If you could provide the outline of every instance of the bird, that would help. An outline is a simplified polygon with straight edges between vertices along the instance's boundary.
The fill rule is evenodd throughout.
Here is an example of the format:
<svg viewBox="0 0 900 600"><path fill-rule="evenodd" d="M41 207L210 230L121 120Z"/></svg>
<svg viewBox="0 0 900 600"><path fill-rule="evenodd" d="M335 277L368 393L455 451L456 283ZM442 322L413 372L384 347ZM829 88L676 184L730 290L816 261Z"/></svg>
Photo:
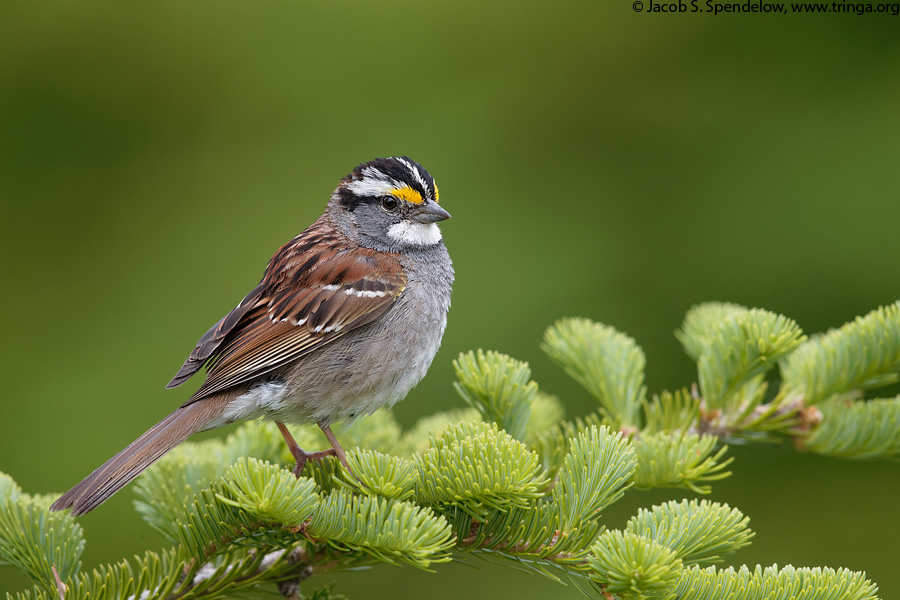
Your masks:
<svg viewBox="0 0 900 600"><path fill-rule="evenodd" d="M455 272L437 223L451 217L441 205L435 179L418 163L405 156L376 159L360 165L342 179L331 196L321 217L278 250L269 263L259 284L237 306L205 333L166 388L179 386L205 367L206 379L186 402L56 500L51 510L72 509L73 516L89 513L190 435L245 419L263 418L276 422L296 462L293 472L298 477L307 461L333 454L352 475L345 453L329 426L340 419L353 419L398 402L423 378L439 348L446 324ZM318 424L332 448L312 453L299 448L286 424Z"/></svg>

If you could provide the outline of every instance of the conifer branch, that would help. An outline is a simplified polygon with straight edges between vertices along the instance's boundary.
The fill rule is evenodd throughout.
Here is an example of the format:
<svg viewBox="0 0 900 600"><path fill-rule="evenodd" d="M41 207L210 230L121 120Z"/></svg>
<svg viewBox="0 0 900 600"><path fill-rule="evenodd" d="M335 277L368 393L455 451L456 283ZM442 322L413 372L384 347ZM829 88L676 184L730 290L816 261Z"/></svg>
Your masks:
<svg viewBox="0 0 900 600"><path fill-rule="evenodd" d="M22 493L21 488L7 475L0 472L0 546L0 564L16 567L43 591L52 596L56 594L56 577L53 572L53 566L63 581L77 574L81 566L80 558L85 544L82 527L67 515L49 512L49 506L55 498L49 495L37 496Z"/></svg>
<svg viewBox="0 0 900 600"><path fill-rule="evenodd" d="M277 466L252 458L242 458L229 468L222 481L225 494L217 494L217 498L226 504L243 510L266 522L274 522L289 528L298 528L310 518L321 502L316 484L313 480L303 477L294 477L290 472Z"/></svg>
<svg viewBox="0 0 900 600"><path fill-rule="evenodd" d="M867 579L864 573L850 571L846 569L816 568L796 568L789 566L779 569L777 565L764 568L758 565L752 571L747 567L720 569L713 567L702 569L696 566L683 570L675 588L675 600L769 600L785 598L828 600L877 600L877 586Z"/></svg>
<svg viewBox="0 0 900 600"><path fill-rule="evenodd" d="M453 363L458 379L454 384L456 390L469 406L477 409L485 419L494 422L516 440L524 440L531 411L532 402L538 390L538 385L530 380L531 372L527 363L517 361L506 355L491 351L487 352L480 350L476 352L461 353Z"/></svg>
<svg viewBox="0 0 900 600"><path fill-rule="evenodd" d="M638 464L635 453L628 441L618 434L612 433L605 427L599 428L593 426L569 441L569 451L557 476L557 482L552 492L552 499L558 515L557 528L562 536L575 531L585 523L599 518L601 510L620 499L629 486Z"/></svg>
<svg viewBox="0 0 900 600"><path fill-rule="evenodd" d="M697 306L689 312L681 331L677 333L689 354L697 353L699 385L707 409L721 409L733 401L743 386L776 365L777 361L795 349L805 337L795 322L783 316L760 309L746 309L729 304L725 305L714 304Z"/></svg>
<svg viewBox="0 0 900 600"><path fill-rule="evenodd" d="M641 509L626 525L625 531L646 537L670 549L687 565L717 562L723 556L728 555L749 544L754 534L748 527L749 519L738 510L723 504L706 501L684 500L680 502L672 501L647 509Z"/></svg>
<svg viewBox="0 0 900 600"><path fill-rule="evenodd" d="M861 391L897 380L900 369L900 303L879 309L835 331L805 341L794 321L764 310L717 303L692 308L676 335L698 364L698 386L647 396L644 381L645 356L634 340L612 328L583 319L563 319L547 331L543 348L599 400L596 412L566 422L560 400L539 391L527 364L496 352L469 352L456 359L457 390L470 407L426 417L405 433L391 414L384 410L339 431L354 473L350 475L332 458L309 462L299 478L289 470L294 461L274 427L248 422L224 439L184 444L154 465L136 483L138 512L173 545L172 549L81 572L82 530L68 514L48 512L50 497L25 495L10 477L0 474L0 565L15 566L32 578L36 587L6 600L55 600L59 596L54 569L65 589L65 600L218 600L274 584L285 597L299 598L299 583L313 574L386 562L430 569L449 559L451 550L504 560L555 579L581 577L607 600L640 598L753 600L780 597L813 600L877 600L877 587L862 574L840 569L700 568L746 546L754 535L741 511L713 501L673 501L639 510L622 531L606 530L602 512L631 488L674 486L709 494L709 483L730 475L722 438L772 439L789 434L800 448L845 459L900 456L900 398L863 400ZM325 441L315 427L300 427L293 434L309 451L325 447ZM782 360L783 385L770 378L771 367ZM333 597L328 588L312 593L315 600Z"/></svg>
<svg viewBox="0 0 900 600"><path fill-rule="evenodd" d="M447 552L453 545L450 528L447 522L427 509L410 503L371 496L356 496L347 490L339 490L327 496L310 519L306 532L313 540L320 539L342 551L350 551L368 554L384 562L403 563L426 569L432 564L451 560Z"/></svg>
<svg viewBox="0 0 900 600"><path fill-rule="evenodd" d="M887 457L895 457L900 455L900 396L889 399L874 399L866 401L855 401L850 397L837 396L819 405L821 411L820 424L805 435L799 436L796 441L802 447L810 451L825 455L845 458L860 459Z"/></svg>
<svg viewBox="0 0 900 600"><path fill-rule="evenodd" d="M457 408L420 418L411 429L403 433L397 446L397 455L408 457L417 452L422 453L430 447L430 439L432 435L440 436L446 428L457 423L474 421L480 418L479 412L473 408ZM387 453L387 449L373 448Z"/></svg>
<svg viewBox="0 0 900 600"><path fill-rule="evenodd" d="M676 584L682 569L682 562L672 550L645 537L630 532L610 531L603 534L591 548L588 562L592 570L590 574L591 579L602 585L607 593L614 594L622 600L660 599L669 597L671 588Z"/></svg>
<svg viewBox="0 0 900 600"><path fill-rule="evenodd" d="M423 454L414 456L420 474L416 495L418 502L435 506L439 511L451 507L458 507L478 520L493 510L507 510L513 507L527 507L529 502L540 496L540 490L546 483L537 454L492 424L472 422L459 424L446 428L441 436L432 438L432 447Z"/></svg>
<svg viewBox="0 0 900 600"><path fill-rule="evenodd" d="M342 486L352 491L362 494L400 500L409 500L414 496L419 473L414 461L369 450L357 449L347 452L347 458L352 470L352 475L342 468L335 481Z"/></svg>
<svg viewBox="0 0 900 600"><path fill-rule="evenodd" d="M101 566L89 573L81 573L67 580L65 600L125 600L129 598L140 598L144 600L222 600L243 592L258 589L260 585L291 579L302 579L309 575L309 569L297 557L299 553L280 551L265 554L252 550L246 553L234 553L222 556L218 562L201 563L194 561L185 561L178 556L177 550L173 549L161 553L149 552L132 560ZM6 596L7 600L55 600L56 595L36 588L30 591Z"/></svg>
<svg viewBox="0 0 900 600"><path fill-rule="evenodd" d="M700 400L692 395L688 389L682 388L674 392L664 391L658 395L654 394L652 400L644 403L645 426L642 431L643 434L653 434L661 432L675 433L680 432L687 432L696 426L700 418Z"/></svg>
<svg viewBox="0 0 900 600"><path fill-rule="evenodd" d="M730 458L722 460L728 449L727 445L716 448L718 439L708 435L658 433L651 435L643 435L635 438L633 443L638 461L638 466L635 476L635 487L643 489L658 487L686 487L698 493L709 493L711 488L703 483L719 480L728 477L731 473L724 470L734 459Z"/></svg>
<svg viewBox="0 0 900 600"><path fill-rule="evenodd" d="M643 351L632 338L608 326L593 322L587 319L562 319L546 330L542 347L552 359L563 367L565 371L596 397L607 420L617 426L640 426L640 409L646 397L643 372L646 362Z"/></svg>
<svg viewBox="0 0 900 600"><path fill-rule="evenodd" d="M680 329L675 331L675 336L681 343L687 353L695 362L699 362L700 357L704 351L712 342L720 325L728 319L745 312L746 308L738 304L718 302L708 302L693 306L687 313Z"/></svg>
<svg viewBox="0 0 900 600"><path fill-rule="evenodd" d="M900 380L900 300L891 305L879 308L844 325L840 328L815 336L802 345L783 362L781 372L785 387L802 396L805 405L813 405L826 400L836 394L881 387Z"/></svg>

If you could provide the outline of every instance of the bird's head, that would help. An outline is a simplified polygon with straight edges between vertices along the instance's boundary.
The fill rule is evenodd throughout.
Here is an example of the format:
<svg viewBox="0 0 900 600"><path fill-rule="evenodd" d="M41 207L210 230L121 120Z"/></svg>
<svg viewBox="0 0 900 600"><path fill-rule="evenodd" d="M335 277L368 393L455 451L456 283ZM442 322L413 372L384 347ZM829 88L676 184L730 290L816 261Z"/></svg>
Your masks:
<svg viewBox="0 0 900 600"><path fill-rule="evenodd" d="M442 238L436 222L449 218L450 214L438 204L438 190L431 175L419 164L406 157L378 158L360 165L344 178L332 196L331 207L349 217L339 221L350 223L353 234L362 245L379 249L422 248L440 244Z"/></svg>

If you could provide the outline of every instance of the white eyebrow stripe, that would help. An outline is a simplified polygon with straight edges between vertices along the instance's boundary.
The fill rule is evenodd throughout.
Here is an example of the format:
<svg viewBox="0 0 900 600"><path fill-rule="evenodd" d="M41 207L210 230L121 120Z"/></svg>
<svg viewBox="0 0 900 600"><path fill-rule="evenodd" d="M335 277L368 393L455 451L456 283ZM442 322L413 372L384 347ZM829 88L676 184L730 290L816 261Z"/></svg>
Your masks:
<svg viewBox="0 0 900 600"><path fill-rule="evenodd" d="M373 166L367 166L362 171L364 178L369 177L375 179L386 180L390 178L387 175L375 167Z"/></svg>
<svg viewBox="0 0 900 600"><path fill-rule="evenodd" d="M373 166L369 166L364 168L362 172L363 178L348 184L350 189L359 195L384 195L403 185Z"/></svg>
<svg viewBox="0 0 900 600"><path fill-rule="evenodd" d="M421 186L423 190L427 192L429 190L429 186L416 167L408 161L402 158L397 158L397 160L407 167L408 170L411 171L416 180Z"/></svg>
<svg viewBox="0 0 900 600"><path fill-rule="evenodd" d="M350 183L347 187L358 196L379 196L388 195L395 190L410 187L406 183L396 180L374 167L368 166L362 170L362 179ZM401 158L394 158L409 170L418 184L428 194L430 186L417 168L410 162Z"/></svg>
<svg viewBox="0 0 900 600"><path fill-rule="evenodd" d="M390 179L386 181L369 177L349 183L348 188L355 194L360 197L389 195L395 189L401 186L397 183Z"/></svg>

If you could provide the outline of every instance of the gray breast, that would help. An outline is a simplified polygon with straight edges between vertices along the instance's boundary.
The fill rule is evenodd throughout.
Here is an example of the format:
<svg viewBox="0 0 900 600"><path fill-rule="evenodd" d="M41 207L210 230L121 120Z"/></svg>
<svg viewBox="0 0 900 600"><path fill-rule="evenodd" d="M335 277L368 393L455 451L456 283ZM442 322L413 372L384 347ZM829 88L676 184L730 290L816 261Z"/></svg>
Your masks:
<svg viewBox="0 0 900 600"><path fill-rule="evenodd" d="M262 416L291 423L332 422L338 419L368 414L385 405L389 406L402 399L425 375L439 347L446 323L454 274L449 256L442 242L409 254L400 259L408 278L406 288L392 307L376 321L351 332L285 368L281 375L284 385L263 384L270 387L246 394L235 401L232 419Z"/></svg>

